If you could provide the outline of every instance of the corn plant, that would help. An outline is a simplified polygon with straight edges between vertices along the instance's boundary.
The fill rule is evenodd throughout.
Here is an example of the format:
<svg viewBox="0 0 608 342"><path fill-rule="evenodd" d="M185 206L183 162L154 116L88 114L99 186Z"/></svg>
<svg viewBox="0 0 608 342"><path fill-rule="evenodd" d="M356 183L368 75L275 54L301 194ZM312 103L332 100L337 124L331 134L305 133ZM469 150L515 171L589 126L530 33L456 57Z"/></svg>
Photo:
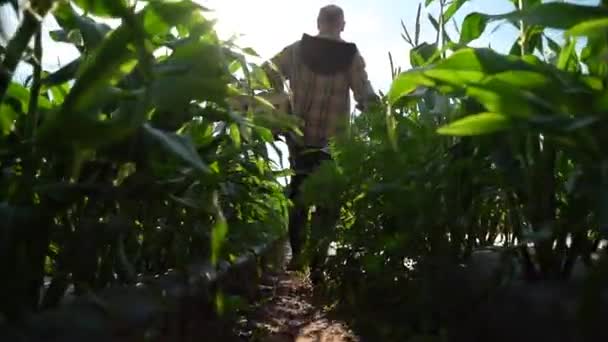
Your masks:
<svg viewBox="0 0 608 342"><path fill-rule="evenodd" d="M423 44L417 39L422 16L419 11L413 35L404 25L404 40L412 46L410 71L393 71L394 82L383 106L362 114L354 123L349 134L335 139L333 147L334 162L328 162L307 182L305 195L310 204L339 205L343 213L338 227L336 255L328 267L331 280L327 288L362 316L358 323L381 339L402 340L417 334L438 336L447 331L447 316L466 315L473 303L457 297L455 289L466 283L446 285L447 265L466 263L473 250L502 245L506 256L514 256L516 264L504 264L496 284L507 284L514 275L522 282L567 282L578 259L583 261L591 275L582 308L583 335L600 331L593 313L598 313L603 263L592 262L605 235L605 176L605 100L606 6L534 1L512 1L515 9L509 13L494 15L471 13L463 20L457 41L447 35L445 25L466 1L428 1L424 4L439 3L439 18L430 16L429 21L437 30L437 41ZM466 46L482 35L491 22L504 21L519 28L520 35L507 55L488 48L473 48ZM564 42L560 44L546 34L546 29L563 30ZM316 188L332 189L320 196ZM373 321L364 312L375 312ZM585 42L582 50L577 49L578 42ZM379 311L387 314L377 320Z"/></svg>
<svg viewBox="0 0 608 342"><path fill-rule="evenodd" d="M23 9L12 3L22 19L14 36L0 49L0 216L0 269L6 280L0 287L0 321L19 324L34 313L59 306L69 288L75 296L92 293L113 285L128 285L171 269L185 272L194 262L215 267L258 244L281 237L285 230L287 202L267 150L276 129L293 129L295 124L270 108L260 114L231 108L228 100L235 95L255 98L268 82L247 60L247 55L254 53L218 39L212 22L205 17L206 9L192 1L67 1L33 0ZM81 56L52 73L42 67L41 19L52 15L61 28L50 33L54 40L76 46ZM25 85L12 80L18 63L30 63L33 71ZM113 28L100 19L118 19L119 25Z"/></svg>

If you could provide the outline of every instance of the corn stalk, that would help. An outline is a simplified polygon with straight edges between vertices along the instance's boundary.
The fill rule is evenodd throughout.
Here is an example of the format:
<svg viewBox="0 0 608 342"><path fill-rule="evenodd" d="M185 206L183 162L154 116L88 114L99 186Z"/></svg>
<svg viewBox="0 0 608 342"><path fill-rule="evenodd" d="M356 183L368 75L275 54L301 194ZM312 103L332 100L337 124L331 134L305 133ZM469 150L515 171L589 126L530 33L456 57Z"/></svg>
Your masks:
<svg viewBox="0 0 608 342"><path fill-rule="evenodd" d="M43 19L52 7L54 0L32 0L24 9L23 14L24 18L15 35L8 43L5 56L0 65L0 102L2 102L18 65L21 61L23 55L35 34L41 30L41 24Z"/></svg>

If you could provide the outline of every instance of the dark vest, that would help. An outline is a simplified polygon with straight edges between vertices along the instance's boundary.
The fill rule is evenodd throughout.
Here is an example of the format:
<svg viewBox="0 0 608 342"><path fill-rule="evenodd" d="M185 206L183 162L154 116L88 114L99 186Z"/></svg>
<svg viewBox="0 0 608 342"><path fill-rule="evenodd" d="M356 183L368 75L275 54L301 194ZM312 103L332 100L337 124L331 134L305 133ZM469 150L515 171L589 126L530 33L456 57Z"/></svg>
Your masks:
<svg viewBox="0 0 608 342"><path fill-rule="evenodd" d="M299 56L302 63L315 73L326 76L344 72L349 69L358 50L356 44L352 43L337 41L320 37L314 37L304 33L300 43Z"/></svg>

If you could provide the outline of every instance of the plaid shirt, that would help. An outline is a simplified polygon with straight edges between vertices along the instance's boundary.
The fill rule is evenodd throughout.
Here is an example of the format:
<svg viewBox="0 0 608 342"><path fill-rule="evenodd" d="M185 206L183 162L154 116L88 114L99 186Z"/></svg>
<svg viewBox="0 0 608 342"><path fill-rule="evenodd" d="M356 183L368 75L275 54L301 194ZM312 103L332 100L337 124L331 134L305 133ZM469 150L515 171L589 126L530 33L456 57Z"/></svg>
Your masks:
<svg viewBox="0 0 608 342"><path fill-rule="evenodd" d="M360 54L356 53L350 66L346 71L328 75L315 73L301 62L299 51L302 41L298 41L285 48L271 60L285 79L289 80L289 87L291 91L291 103L293 113L303 119L304 144L313 147L324 147L330 138L349 125L351 111L350 90L352 90L357 103L364 106L369 99L375 97L374 91L368 79L364 60ZM283 89L283 80L278 73L269 70L268 74L271 82L277 89Z"/></svg>

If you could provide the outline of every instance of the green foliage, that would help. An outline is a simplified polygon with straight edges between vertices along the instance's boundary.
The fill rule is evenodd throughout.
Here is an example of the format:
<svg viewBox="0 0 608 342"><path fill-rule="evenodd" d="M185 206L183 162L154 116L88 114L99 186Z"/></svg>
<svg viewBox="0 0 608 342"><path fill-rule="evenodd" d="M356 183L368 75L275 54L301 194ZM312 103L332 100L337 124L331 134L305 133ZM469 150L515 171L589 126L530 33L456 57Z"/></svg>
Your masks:
<svg viewBox="0 0 608 342"><path fill-rule="evenodd" d="M127 13L127 6L126 0L109 1L89 0L75 0L74 3L84 10L88 14L92 14L97 16L114 17L121 17Z"/></svg>
<svg viewBox="0 0 608 342"><path fill-rule="evenodd" d="M252 72L243 52L232 44L219 40L202 7L190 0L170 1L150 0L131 8L131 1L61 1L47 14L54 16L61 28L51 34L52 39L76 45L82 56L52 74L35 67L32 82L25 86L9 80L5 89L0 87L0 213L0 269L7 280L0 287L0 321L22 324L34 313L57 307L70 287L77 296L118 285L134 285L142 279L173 270L187 273L193 263L215 267L260 244L275 240L285 234L287 201L267 151L268 144L273 142L269 132L296 126L288 122L280 122L280 113L267 109L257 114L229 106L230 98L256 95L263 87L253 92L247 85L254 83L263 84L261 74ZM141 311L123 315L143 315L148 303L136 301L136 296L125 296L122 302L105 303L119 311L130 306ZM241 60L249 78L241 79L231 72L230 65ZM116 28L99 22L88 14L120 20ZM8 55L2 61L4 67L13 62ZM25 51L14 49L19 60ZM40 28L34 25L30 27L35 36ZM15 37L27 41L31 36ZM86 12L80 16L77 6Z"/></svg>
<svg viewBox="0 0 608 342"><path fill-rule="evenodd" d="M605 190L608 155L602 147L606 144L606 38L605 7L552 2L514 1L517 10L501 15L469 14L462 25L459 44L415 43L411 54L412 69L396 75L385 104L355 118L349 133L336 139L332 149L334 162L327 162L305 185L304 198L311 204L340 206L342 213L338 226L337 251L327 267L330 279L326 289L345 307L355 311L354 325L372 334L374 340L405 340L430 336L443 340L444 333L453 337L460 331L461 319L455 311L472 315L475 309L466 307L487 299L464 297L456 290L467 282L448 278L477 249L502 244L505 256L517 255L517 280L523 282L538 280L566 284L576 259L590 260L602 238L601 228L606 224ZM505 20L518 27L521 35L509 55L504 55L490 49L463 46L482 36L491 21ZM544 36L547 28L564 30L565 41L562 46ZM442 2L443 16L449 18L465 2L455 1L448 7ZM600 320L585 321L586 333L600 332ZM576 36L588 37L582 50L577 49ZM555 57L543 55L543 42L547 42ZM498 275L508 286L510 273L505 270ZM595 296L606 287L595 284ZM436 21L437 31L445 29ZM486 310L501 311L493 307Z"/></svg>
<svg viewBox="0 0 608 342"><path fill-rule="evenodd" d="M479 114L471 115L438 129L438 133L447 135L460 136L470 136L493 133L504 130L509 129L509 119L503 115L495 113L481 113Z"/></svg>
<svg viewBox="0 0 608 342"><path fill-rule="evenodd" d="M472 303L488 304L495 286L536 281L564 284L578 259L585 261L591 271L580 308L583 334L591 335L602 326L599 302L605 285L605 258L593 261L608 226L607 81L607 6L584 6L565 2L511 1L517 10L502 14L471 13L464 19L457 40L450 39L445 26L467 1L425 0L424 6L438 5L442 13L427 18L438 33L433 42L420 42L423 5L419 4L411 36L404 23L403 39L411 46L411 71L392 68L394 83L382 103L355 118L348 132L331 142L333 161L326 162L304 184L302 199L308 204L340 208L341 215L335 236L336 252L327 265L329 279L326 289L345 307L355 310L354 325L372 334L371 340L448 340L459 333L462 313L475 312ZM74 45L82 56L54 73L47 73L27 55L41 56L40 24L33 12L24 11L22 30L0 50L3 68L9 76L20 62L33 63L35 73L27 86L0 77L0 235L0 267L4 276L0 296L0 320L23 325L33 313L58 306L69 287L79 296L115 285L135 285L140 279L173 270L186 273L194 262L217 269L251 247L284 234L288 202L276 177L286 172L274 170L266 150L277 130L299 131L295 118L270 110L262 96L270 86L261 68L250 64L245 56L256 56L256 51L219 40L202 7L190 0L133 2L132 1L89 1L31 1L37 15L54 15L61 28L51 33L53 39ZM500 241L506 262L492 279L468 282L454 275L478 248L493 247ZM113 320L134 321L163 304L161 298L146 299L121 291L113 301L100 303ZM498 20L519 28L520 36L507 55L485 48L467 47ZM81 315L82 331L109 332L97 311L80 308L57 321L68 322ZM219 292L216 305L221 309L243 305ZM548 28L565 31L563 45L545 35ZM97 22L90 14L121 21L116 28ZM470 288L488 291L475 298Z"/></svg>
<svg viewBox="0 0 608 342"><path fill-rule="evenodd" d="M544 28L563 29L569 29L584 22L601 19L608 15L608 10L602 7L580 5L563 2L557 2L541 3L537 0L536 3L506 14L494 15L489 15L475 12L468 15L464 20L463 25L461 39L461 43L467 43L481 36L489 22L500 20L506 20L515 23L519 21L523 22L527 25L533 26L538 25Z"/></svg>

